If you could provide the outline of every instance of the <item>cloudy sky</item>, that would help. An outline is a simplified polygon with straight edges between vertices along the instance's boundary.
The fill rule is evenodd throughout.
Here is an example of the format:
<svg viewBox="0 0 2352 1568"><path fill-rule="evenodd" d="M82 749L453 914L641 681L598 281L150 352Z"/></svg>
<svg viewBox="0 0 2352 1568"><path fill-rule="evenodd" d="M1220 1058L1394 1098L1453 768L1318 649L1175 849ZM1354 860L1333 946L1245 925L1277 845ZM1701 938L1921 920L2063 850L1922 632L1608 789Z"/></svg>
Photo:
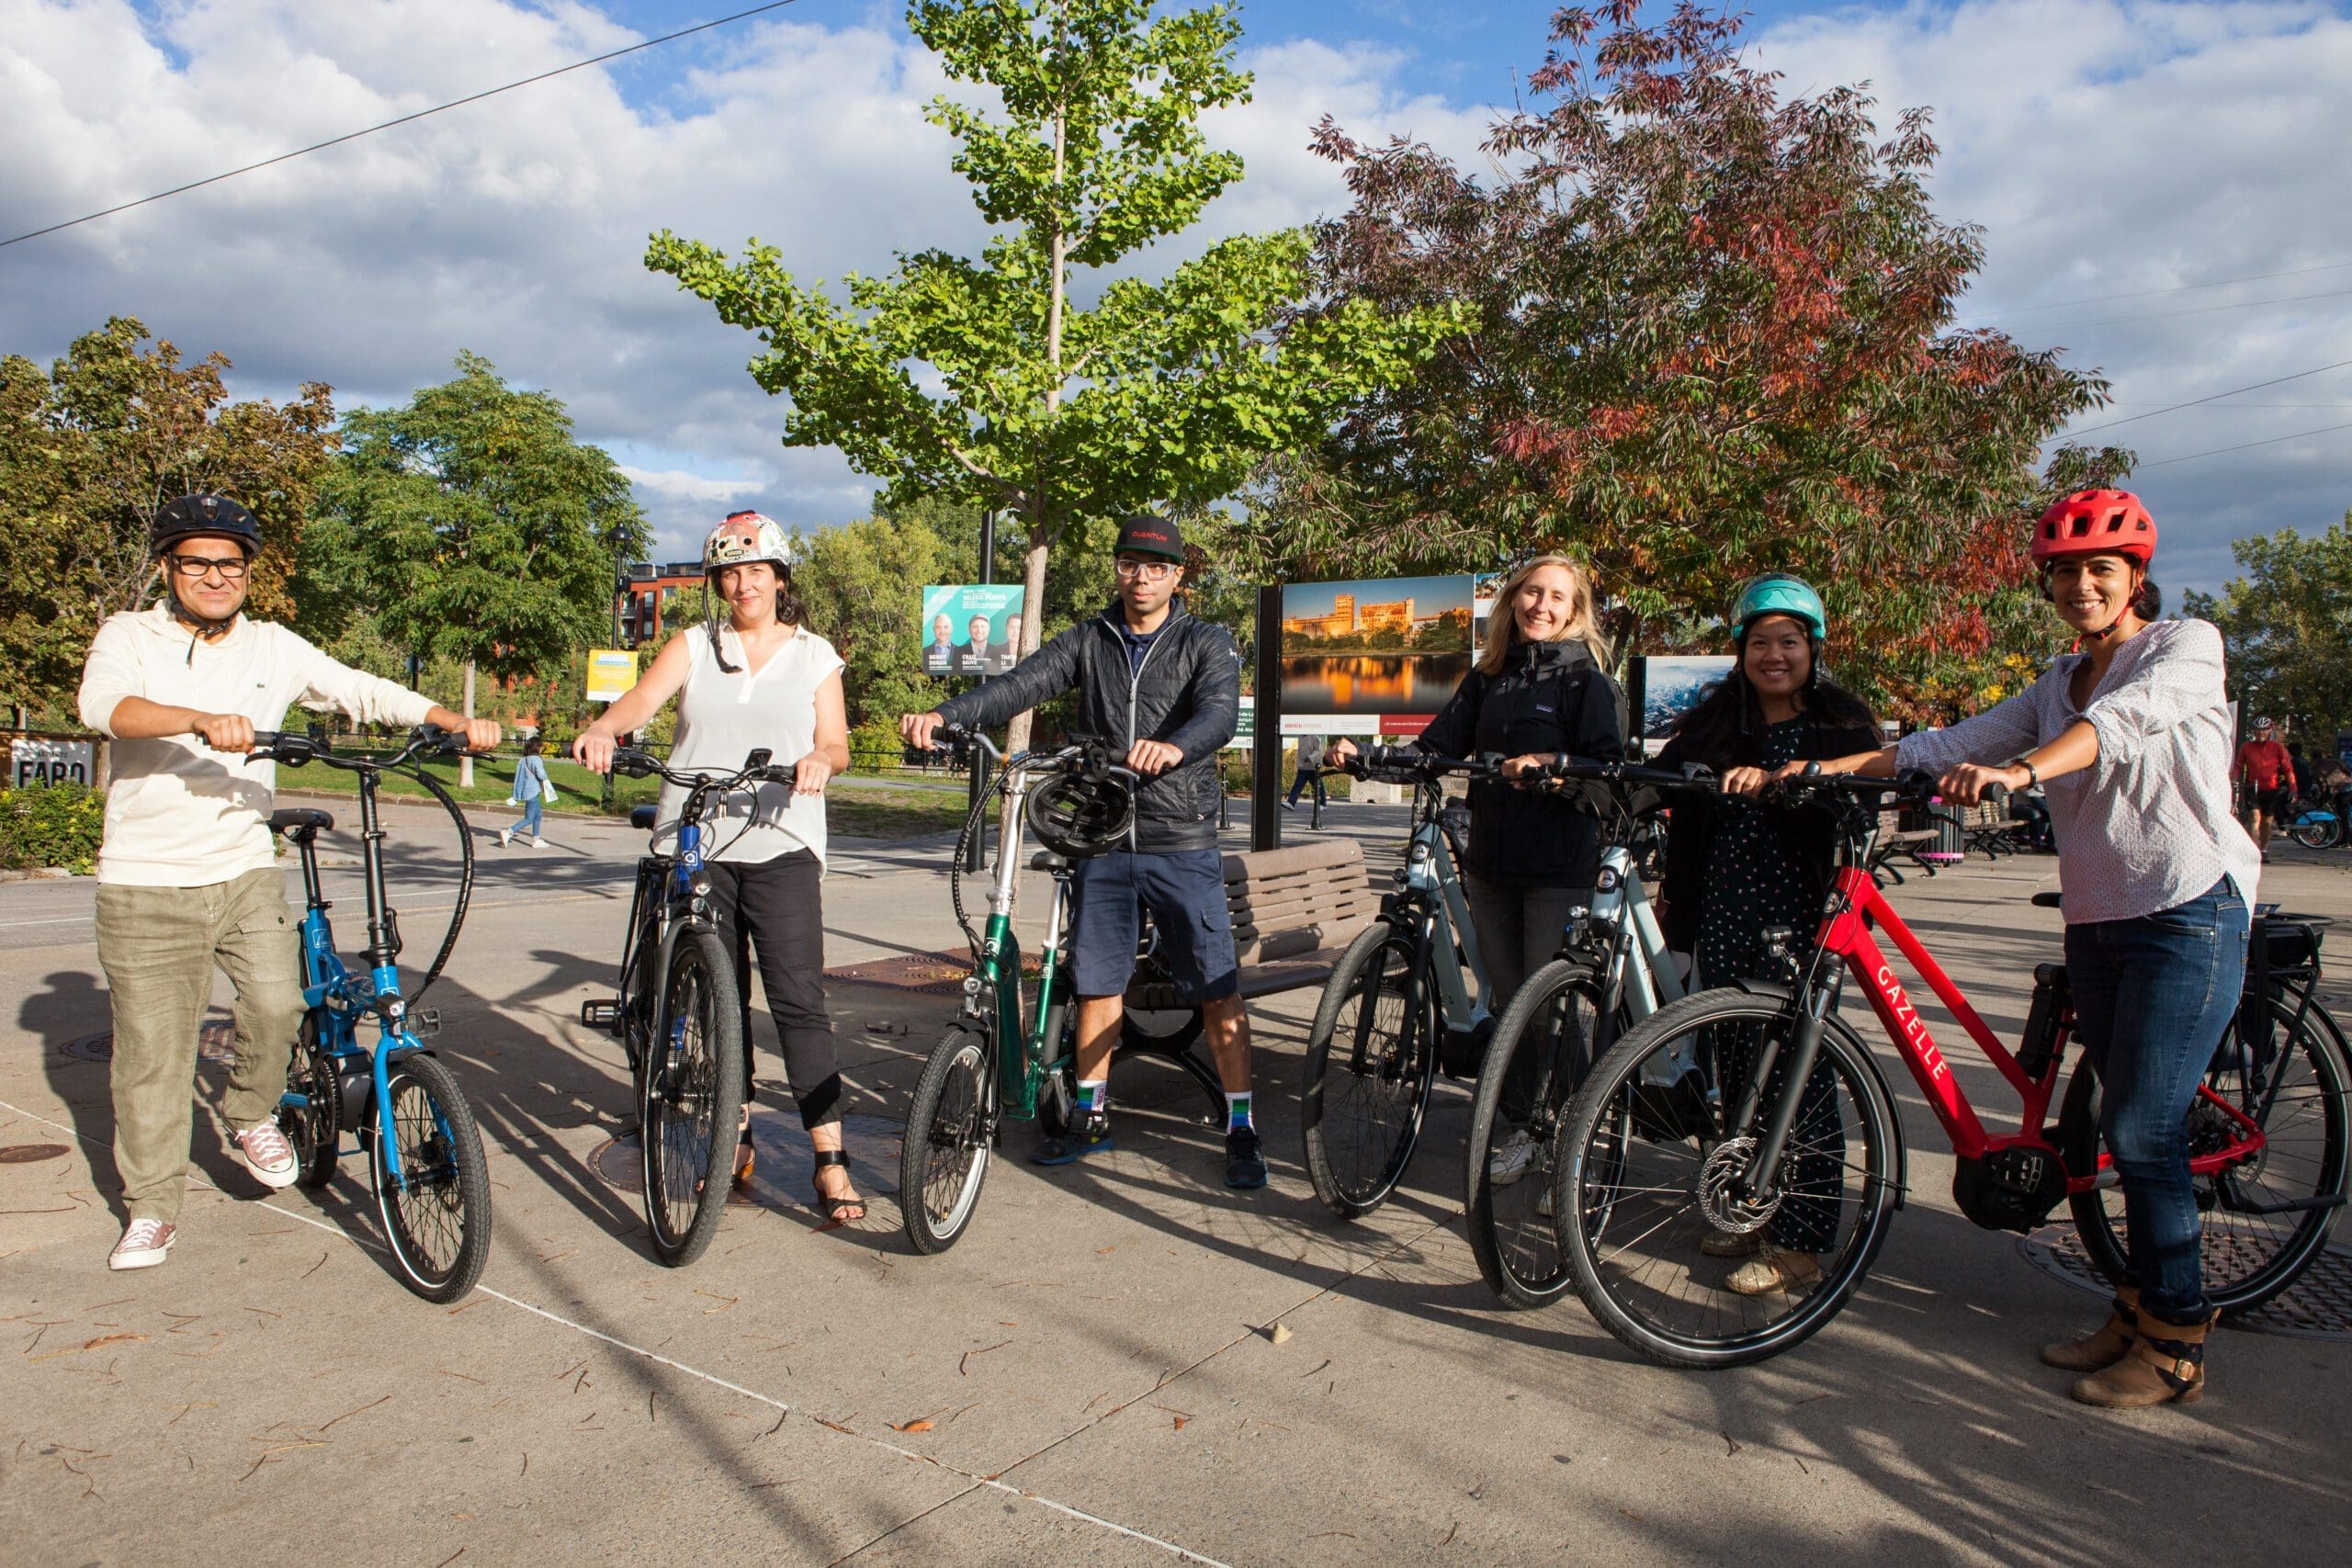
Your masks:
<svg viewBox="0 0 2352 1568"><path fill-rule="evenodd" d="M0 248L0 349L45 360L111 313L135 314L189 353L227 352L239 394L282 397L305 378L328 381L344 406L396 401L447 375L460 347L487 355L514 382L552 389L631 473L670 558L686 554L718 513L742 504L809 524L860 515L872 489L831 454L782 449L776 407L742 373L754 341L639 264L648 231L665 227L733 249L752 235L779 245L804 277L884 271L901 247L976 248L982 229L920 107L943 83L890 5L802 0L788 7L118 216ZM2212 586L2229 573L2228 540L2280 526L2323 529L2352 507L2352 213L2343 164L2352 147L2352 6L2319 3L1916 0L1905 5L1755 4L1751 47L1798 90L1869 81L1885 109L1930 105L1945 156L1934 180L1941 214L1984 226L1989 254L1964 324L1994 324L2112 378L2117 405L2079 423L2133 419L2109 434L2143 454L2139 487L2165 528L2167 583ZM0 240L737 10L752 0L0 0ZM1307 129L1327 111L1361 136L1408 133L1473 158L1485 126L1542 56L1550 6L1540 0L1250 0L1241 13L1255 101L1215 117L1210 135L1246 156L1250 175L1171 254L1191 254L1213 236L1308 220L1341 200L1332 172L1306 152ZM2170 414L2163 407L2288 376L2297 378Z"/></svg>

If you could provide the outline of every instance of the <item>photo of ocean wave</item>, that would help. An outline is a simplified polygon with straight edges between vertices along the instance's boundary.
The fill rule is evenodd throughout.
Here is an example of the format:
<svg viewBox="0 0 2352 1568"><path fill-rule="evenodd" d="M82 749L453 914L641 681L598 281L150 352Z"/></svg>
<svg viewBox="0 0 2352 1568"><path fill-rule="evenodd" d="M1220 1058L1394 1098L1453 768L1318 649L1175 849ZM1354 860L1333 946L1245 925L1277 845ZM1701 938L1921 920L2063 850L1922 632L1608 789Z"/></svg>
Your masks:
<svg viewBox="0 0 2352 1568"><path fill-rule="evenodd" d="M1644 738L1662 740L1669 735L1676 720L1731 671L1734 660L1730 656L1650 657L1645 660L1642 730Z"/></svg>

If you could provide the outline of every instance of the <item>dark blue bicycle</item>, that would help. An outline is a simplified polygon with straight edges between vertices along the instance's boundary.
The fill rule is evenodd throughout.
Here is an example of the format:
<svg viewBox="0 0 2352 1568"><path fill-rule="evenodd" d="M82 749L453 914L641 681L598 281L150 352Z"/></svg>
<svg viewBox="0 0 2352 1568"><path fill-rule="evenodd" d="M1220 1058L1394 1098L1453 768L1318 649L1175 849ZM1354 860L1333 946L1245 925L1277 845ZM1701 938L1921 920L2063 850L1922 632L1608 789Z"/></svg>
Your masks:
<svg viewBox="0 0 2352 1568"><path fill-rule="evenodd" d="M792 766L771 767L768 749L752 750L741 770L726 776L673 771L651 753L622 747L613 753L613 773L630 777L657 776L685 790L673 852L640 856L620 966L618 997L582 1003L582 1023L618 1034L631 1067L639 1114L645 1207L656 1258L673 1268L693 1262L714 1237L726 1206L737 1125L749 1089L741 998L733 956L711 913L705 815L729 793L794 779ZM655 806L633 807L631 826L649 830L656 825Z"/></svg>
<svg viewBox="0 0 2352 1568"><path fill-rule="evenodd" d="M368 936L359 968L347 967L336 952L319 874L315 839L334 825L330 812L310 808L278 809L269 821L300 852L306 897L300 940L306 1012L277 1117L300 1159L303 1185L322 1189L333 1177L344 1132L353 1134L368 1165L380 1223L403 1284L430 1302L453 1303L473 1289L487 1260L492 1224L490 1181L476 1121L453 1076L424 1043L440 1031L438 1013L415 1004L446 966L462 925L475 875L470 830L447 790L418 765L424 759L463 752L464 737L423 725L396 755L379 757L336 754L323 733L256 732L252 753L296 768L315 761L356 774ZM403 993L397 960L402 944L385 884L377 789L387 771L416 779L441 802L459 829L462 866L457 899L439 951L415 991ZM372 1046L358 1038L363 1021L376 1028Z"/></svg>

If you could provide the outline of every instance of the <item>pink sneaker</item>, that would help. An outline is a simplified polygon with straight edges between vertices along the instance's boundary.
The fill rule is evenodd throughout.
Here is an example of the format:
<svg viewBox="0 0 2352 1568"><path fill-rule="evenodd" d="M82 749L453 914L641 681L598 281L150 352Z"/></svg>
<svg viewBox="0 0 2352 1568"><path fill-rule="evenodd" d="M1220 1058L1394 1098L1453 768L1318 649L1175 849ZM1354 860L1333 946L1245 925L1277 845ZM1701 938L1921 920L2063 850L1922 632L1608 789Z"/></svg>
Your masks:
<svg viewBox="0 0 2352 1568"><path fill-rule="evenodd" d="M299 1179L299 1161L290 1143L273 1118L234 1134L234 1141L254 1176L266 1187L278 1190L291 1185Z"/></svg>
<svg viewBox="0 0 2352 1568"><path fill-rule="evenodd" d="M129 1224L122 1236L108 1257L108 1268L117 1270L134 1269L160 1265L166 1261L168 1251L175 1239L176 1228L174 1224L152 1218L136 1218Z"/></svg>

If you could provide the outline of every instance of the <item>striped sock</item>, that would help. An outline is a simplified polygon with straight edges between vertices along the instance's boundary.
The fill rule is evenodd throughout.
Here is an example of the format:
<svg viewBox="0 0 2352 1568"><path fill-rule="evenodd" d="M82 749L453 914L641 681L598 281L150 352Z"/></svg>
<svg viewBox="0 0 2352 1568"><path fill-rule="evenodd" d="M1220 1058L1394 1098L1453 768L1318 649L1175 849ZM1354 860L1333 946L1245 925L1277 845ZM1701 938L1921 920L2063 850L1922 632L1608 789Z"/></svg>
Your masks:
<svg viewBox="0 0 2352 1568"><path fill-rule="evenodd" d="M1107 1109L1107 1079L1079 1080L1076 1085L1076 1106L1080 1112L1088 1112Z"/></svg>
<svg viewBox="0 0 2352 1568"><path fill-rule="evenodd" d="M1251 1096L1248 1091L1238 1094L1228 1093L1225 1096L1228 1113L1227 1131L1231 1132L1251 1127Z"/></svg>

